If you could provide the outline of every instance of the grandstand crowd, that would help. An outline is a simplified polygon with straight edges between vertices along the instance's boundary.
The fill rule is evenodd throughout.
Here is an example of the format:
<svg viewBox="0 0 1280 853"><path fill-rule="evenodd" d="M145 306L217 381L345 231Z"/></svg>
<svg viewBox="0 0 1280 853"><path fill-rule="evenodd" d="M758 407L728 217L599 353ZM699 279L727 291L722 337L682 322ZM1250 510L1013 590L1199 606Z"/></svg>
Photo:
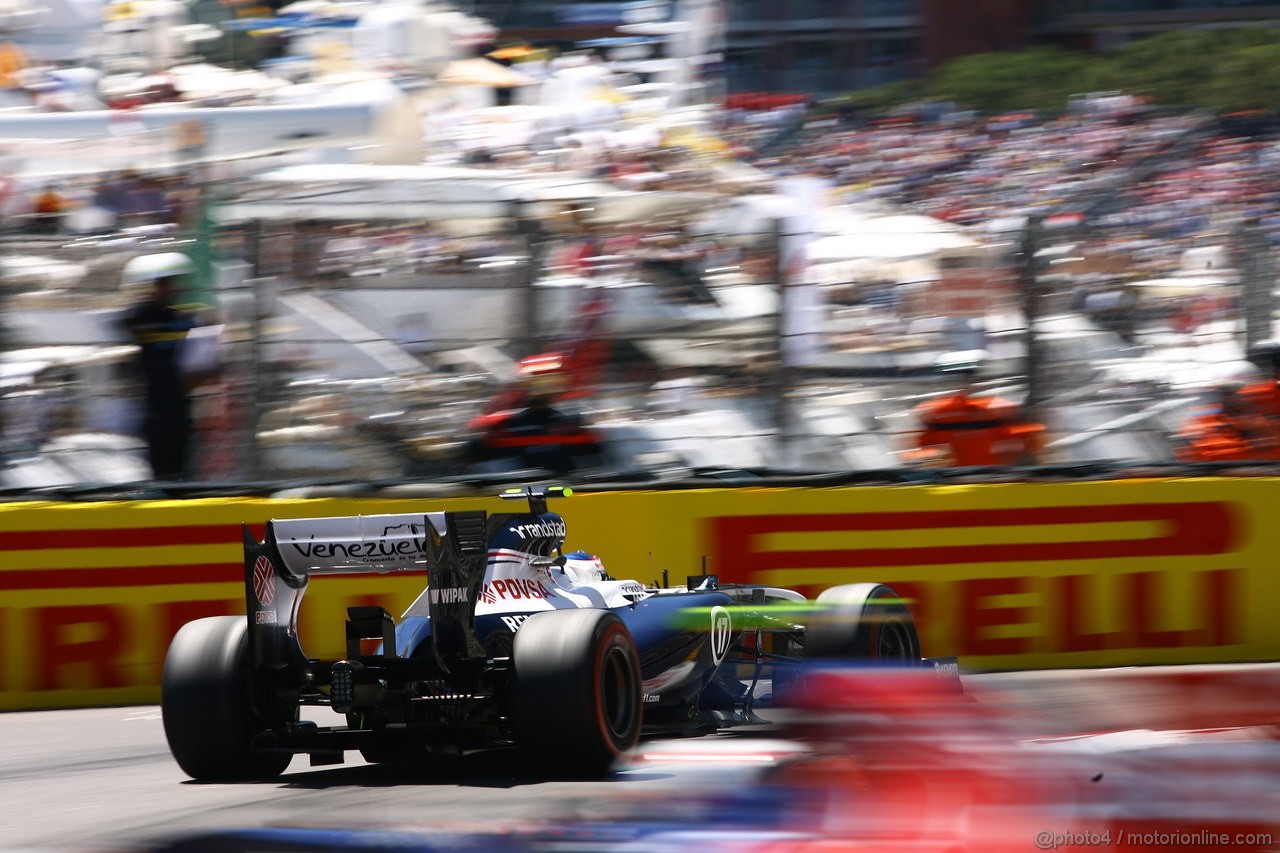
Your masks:
<svg viewBox="0 0 1280 853"><path fill-rule="evenodd" d="M1096 204L1103 210L1092 223L1108 230L1108 240L1129 250L1135 262L1134 275L1161 275L1175 271L1185 250L1219 239L1243 218L1258 220L1274 244L1280 241L1280 137L1260 123L1242 130L1242 123L1194 112L1172 113L1131 98L1083 99L1063 115L1039 117L1031 113L984 117L936 105L879 118L816 111L791 138L770 145L770 126L739 119L728 135L753 155L753 163L774 173L806 172L830 179L842 201L882 201L981 230L1013 230L1023 217L1077 212Z"/></svg>

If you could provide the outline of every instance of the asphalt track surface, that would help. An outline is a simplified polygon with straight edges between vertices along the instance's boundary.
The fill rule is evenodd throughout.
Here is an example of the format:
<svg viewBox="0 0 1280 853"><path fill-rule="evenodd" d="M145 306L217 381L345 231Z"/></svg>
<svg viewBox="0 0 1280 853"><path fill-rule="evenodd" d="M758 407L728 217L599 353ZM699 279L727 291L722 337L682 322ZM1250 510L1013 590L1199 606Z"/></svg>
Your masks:
<svg viewBox="0 0 1280 853"><path fill-rule="evenodd" d="M351 751L346 764L312 769L306 756L296 756L283 777L268 783L202 784L189 780L169 755L158 706L0 713L0 850L116 851L145 849L149 844L190 830L255 826L406 827L435 826L469 831L570 813L601 792L600 781L534 781L511 774L512 755L492 752L427 770L368 765ZM605 785L620 791L672 789L672 773L620 774Z"/></svg>
<svg viewBox="0 0 1280 853"><path fill-rule="evenodd" d="M607 816L612 802L678 803L682 794L733 784L749 771L738 768L659 764L618 774L607 781L540 781L514 773L514 756L500 751L413 769L366 764L352 751L346 764L315 768L299 755L280 779L252 784L203 784L188 780L169 754L158 706L0 713L0 851L65 851L69 853L141 851L190 831L267 826L489 831L545 821ZM1151 684L1141 686L1144 707L1179 711L1158 725L1148 711L1146 724L1124 719L1123 682L1101 676L1131 677L1123 670L1102 671L1083 681L1077 672L966 676L966 683L982 690L1002 689L1036 706L1050 705L1065 715L1059 733L1095 732L1088 737L1066 736L1063 745L1090 758L1082 770L1128 790L1145 790L1157 779L1183 779L1210 786L1226 804L1249 802L1261 817L1280 819L1280 743L1275 734L1275 687L1280 684L1280 665L1220 668L1232 681L1213 683L1206 712L1215 719L1232 706L1246 709L1221 725L1248 726L1255 715L1267 722L1260 739L1246 729L1197 731L1193 703L1151 702ZM775 727L756 727L715 737L734 738L777 734ZM1123 768L1106 759L1119 753L1141 758ZM1182 681L1199 668L1172 668ZM1202 797L1203 789L1183 786L1175 791ZM1254 710L1241 686L1256 693ZM1259 684L1270 685L1264 694L1252 690Z"/></svg>

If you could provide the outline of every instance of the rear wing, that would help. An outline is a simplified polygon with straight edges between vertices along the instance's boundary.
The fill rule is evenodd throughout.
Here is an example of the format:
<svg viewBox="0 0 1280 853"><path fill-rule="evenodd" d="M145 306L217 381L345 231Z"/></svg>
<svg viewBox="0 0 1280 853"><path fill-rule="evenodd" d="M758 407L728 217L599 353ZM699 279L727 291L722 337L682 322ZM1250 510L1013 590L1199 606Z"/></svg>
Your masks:
<svg viewBox="0 0 1280 853"><path fill-rule="evenodd" d="M436 654L448 670L445 661L484 656L474 632L474 609L485 574L490 532L487 512L473 511L269 520L265 538L259 543L245 525L244 530L246 612L250 623L251 647L256 665L279 669L307 661L298 639L297 621L299 608L311 576L318 575L420 571L431 575L427 595L436 641Z"/></svg>
<svg viewBox="0 0 1280 853"><path fill-rule="evenodd" d="M429 570L430 564L428 541L445 529L445 512L273 520L268 523L268 539L275 543L284 566L292 574L303 577L316 574L380 573Z"/></svg>
<svg viewBox="0 0 1280 853"><path fill-rule="evenodd" d="M563 519L546 511L546 499L573 494L565 487L511 489L501 497L527 499L528 514L489 514L484 511L434 512L269 520L264 541L258 542L247 526L243 527L246 607L250 630L250 648L256 666L280 669L308 662L298 640L298 611L312 575L422 571L431 575L425 594L431 620L435 654L445 672L454 671L462 660L484 660L485 653L474 631L475 614L491 548L516 548L545 554L562 543L565 532ZM365 621L371 614L350 614L354 620ZM394 655L398 652L387 643L384 654ZM372 621L382 625L382 617L375 613Z"/></svg>
<svg viewBox="0 0 1280 853"><path fill-rule="evenodd" d="M454 671L461 660L484 662L486 654L474 630L475 612L487 566L489 534L487 513L482 511L444 513L445 535L428 536L427 543L432 567L427 596L432 629L434 653L437 661L446 672Z"/></svg>

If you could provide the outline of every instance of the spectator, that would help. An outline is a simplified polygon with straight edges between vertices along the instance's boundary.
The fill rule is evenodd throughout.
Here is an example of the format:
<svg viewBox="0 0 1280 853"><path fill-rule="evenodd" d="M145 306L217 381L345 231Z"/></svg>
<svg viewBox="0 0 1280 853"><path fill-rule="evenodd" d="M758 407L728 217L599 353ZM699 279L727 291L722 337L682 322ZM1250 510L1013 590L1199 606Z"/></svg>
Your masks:
<svg viewBox="0 0 1280 853"><path fill-rule="evenodd" d="M551 394L536 392L528 399L526 407L509 418L498 433L489 439L496 448L517 456L524 467L544 468L560 476L576 470L583 459L598 452L598 439L583 423L581 418L567 413L555 407Z"/></svg>
<svg viewBox="0 0 1280 853"><path fill-rule="evenodd" d="M916 438L917 448L903 455L910 461L931 466L1034 465L1040 450L1044 427L1025 419L1019 407L999 397L980 397L975 395L975 380L983 358L981 353L963 352L947 356L939 366L944 374L962 377L964 385L952 393L924 404L916 411L923 428Z"/></svg>
<svg viewBox="0 0 1280 853"><path fill-rule="evenodd" d="M124 319L125 328L138 347L138 365L145 391L143 430L153 477L158 480L184 480L189 474L192 431L191 404L182 362L182 348L195 323L193 316L175 305L175 295L182 278L195 271L189 259L176 252L135 258L126 266L124 274L125 285L143 285L148 289L143 298L128 311Z"/></svg>
<svg viewBox="0 0 1280 853"><path fill-rule="evenodd" d="M92 204L103 211L105 215L110 221L113 230L121 215L127 210L127 190L122 176L116 172L100 176L95 186Z"/></svg>
<svg viewBox="0 0 1280 853"><path fill-rule="evenodd" d="M1249 443L1251 458L1266 461L1280 461L1280 340L1266 340L1251 346L1247 353L1248 360L1265 373L1264 379L1246 385L1234 393L1235 401L1232 408L1232 416Z"/></svg>
<svg viewBox="0 0 1280 853"><path fill-rule="evenodd" d="M171 224L175 222L175 216L161 181L155 177L135 174L126 178L124 221L125 226L137 226Z"/></svg>
<svg viewBox="0 0 1280 853"><path fill-rule="evenodd" d="M469 444L469 456L473 462L486 463L500 460L524 468L540 468L562 475L597 463L601 449L599 436L586 424L581 416L556 408L556 401L563 393L563 377L557 367L529 374L516 386L494 401L495 410L472 421L471 427L479 433Z"/></svg>
<svg viewBox="0 0 1280 853"><path fill-rule="evenodd" d="M63 215L65 211L65 203L63 197L54 184L46 184L34 202L32 218L32 229L34 233L45 234L55 234L59 232Z"/></svg>
<svg viewBox="0 0 1280 853"><path fill-rule="evenodd" d="M1218 388L1216 404L1210 411L1194 416L1187 421L1179 431L1174 453L1176 460L1186 462L1246 461L1257 458L1258 451L1249 433L1248 408L1241 393L1246 386L1242 383L1226 383Z"/></svg>

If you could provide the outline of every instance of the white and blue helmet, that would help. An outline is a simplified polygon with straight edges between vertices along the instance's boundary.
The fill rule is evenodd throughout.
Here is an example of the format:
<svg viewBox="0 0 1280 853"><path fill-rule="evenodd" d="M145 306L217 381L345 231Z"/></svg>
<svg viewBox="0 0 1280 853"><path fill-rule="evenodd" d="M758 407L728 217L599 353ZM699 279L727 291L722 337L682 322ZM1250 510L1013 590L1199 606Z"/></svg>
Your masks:
<svg viewBox="0 0 1280 853"><path fill-rule="evenodd" d="M607 579L607 574L599 557L582 550L579 550L565 554L564 572L567 578L576 583L588 583L600 581Z"/></svg>

